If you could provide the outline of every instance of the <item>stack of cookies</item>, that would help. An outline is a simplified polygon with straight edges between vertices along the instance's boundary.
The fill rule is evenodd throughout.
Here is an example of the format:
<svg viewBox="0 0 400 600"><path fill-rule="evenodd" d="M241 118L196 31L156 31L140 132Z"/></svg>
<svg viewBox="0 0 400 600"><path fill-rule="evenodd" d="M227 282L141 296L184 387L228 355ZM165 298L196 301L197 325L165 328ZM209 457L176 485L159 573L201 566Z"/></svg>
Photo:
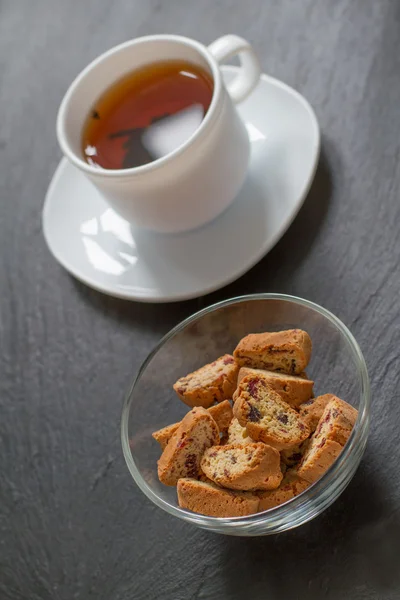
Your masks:
<svg viewBox="0 0 400 600"><path fill-rule="evenodd" d="M181 421L153 433L163 452L158 462L158 475L161 482L177 488L179 506L201 514L216 517L232 517L248 515L275 507L295 497L320 478L338 457L351 432L357 418L357 410L331 393L314 398L312 381L307 377L305 370L310 360L312 347L311 339L305 331L295 329L279 332L251 334L241 340L232 355L227 354L178 380L173 387L179 398L192 408Z"/></svg>

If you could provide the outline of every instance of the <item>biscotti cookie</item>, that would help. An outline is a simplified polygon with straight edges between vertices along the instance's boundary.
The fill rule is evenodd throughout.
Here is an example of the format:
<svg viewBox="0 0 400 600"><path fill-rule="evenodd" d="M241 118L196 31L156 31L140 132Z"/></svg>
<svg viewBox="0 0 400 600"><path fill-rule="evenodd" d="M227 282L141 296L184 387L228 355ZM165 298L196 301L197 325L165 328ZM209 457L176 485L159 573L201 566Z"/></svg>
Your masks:
<svg viewBox="0 0 400 600"><path fill-rule="evenodd" d="M238 386L245 375L255 375L262 373L268 384L279 394L282 399L290 405L296 408L310 399L313 395L313 389L314 381L297 376L273 372L269 372L265 370L253 369L246 367L242 367L239 372L238 377ZM233 398L235 400L236 391Z"/></svg>
<svg viewBox="0 0 400 600"><path fill-rule="evenodd" d="M197 477L199 473L200 461L205 450L211 446L219 443L220 437L218 427L208 411L200 407L196 407L183 418L178 428L169 441L158 462L158 476L161 482L171 486L176 485L179 478L184 477Z"/></svg>
<svg viewBox="0 0 400 600"><path fill-rule="evenodd" d="M226 442L228 444L245 444L254 443L254 441L249 435L246 428L241 426L237 419L234 417L231 422L228 429L228 436Z"/></svg>
<svg viewBox="0 0 400 600"><path fill-rule="evenodd" d="M163 428L152 433L152 437L160 444L162 450L164 450L172 436L177 430L181 422L179 422L167 426Z"/></svg>
<svg viewBox="0 0 400 600"><path fill-rule="evenodd" d="M346 403L337 398L333 398L326 406L316 429L297 469L299 476L312 483L319 479L324 473L333 463L339 455L351 432L357 417L357 410Z"/></svg>
<svg viewBox="0 0 400 600"><path fill-rule="evenodd" d="M239 343L234 352L234 357L240 365L255 368L264 369L272 371L279 371L294 375L300 374L306 367L310 359L312 346L311 339L307 333L298 329L293 329L279 332L251 334L242 339Z"/></svg>
<svg viewBox="0 0 400 600"><path fill-rule="evenodd" d="M201 460L201 470L213 482L229 489L243 490L274 489L279 486L282 479L282 474L280 468L280 456L278 451L262 442L244 445L236 445L214 446L205 451Z"/></svg>
<svg viewBox="0 0 400 600"><path fill-rule="evenodd" d="M221 402L226 399L231 399L237 385L238 365L231 355L226 354L215 361L202 367L196 371L181 378L174 384L173 388L183 402L191 407L196 406L209 407L215 402Z"/></svg>
<svg viewBox="0 0 400 600"><path fill-rule="evenodd" d="M212 406L207 410L216 422L221 433L227 431L233 416L232 408L228 399L219 404ZM152 433L152 436L160 445L163 451L169 440L179 427L180 422L178 422L165 427Z"/></svg>
<svg viewBox="0 0 400 600"><path fill-rule="evenodd" d="M325 408L315 431L315 435L329 438L333 441L337 442L343 446L349 437L356 421L359 412L353 407L335 396L328 403Z"/></svg>
<svg viewBox="0 0 400 600"><path fill-rule="evenodd" d="M246 428L252 439L266 443L279 450L288 449L301 443L310 435L310 431L295 409L291 408L268 384L262 373L256 376L248 375L240 382L233 410L234 415L242 426Z"/></svg>
<svg viewBox="0 0 400 600"><path fill-rule="evenodd" d="M253 514L258 511L259 499L257 495L249 492L234 491L222 488L210 482L200 481L192 479L184 478L179 480L177 485L178 503L181 508L190 510L197 513L213 517L239 517Z"/></svg>
<svg viewBox="0 0 400 600"><path fill-rule="evenodd" d="M324 410L326 406L331 400L336 397L332 394L326 394L313 398L312 398L307 401L299 406L299 412L301 416L304 421L309 427L312 432L314 432L316 428Z"/></svg>
<svg viewBox="0 0 400 600"><path fill-rule="evenodd" d="M318 480L335 461L341 452L343 447L338 443L325 438L322 440L312 440L304 456L297 469L299 476L307 481L311 484Z"/></svg>
<svg viewBox="0 0 400 600"><path fill-rule="evenodd" d="M288 470L285 475L280 485L277 489L269 491L262 491L256 492L260 500L258 511L261 512L282 504L292 499L304 491L310 484L306 481L298 476L295 470Z"/></svg>

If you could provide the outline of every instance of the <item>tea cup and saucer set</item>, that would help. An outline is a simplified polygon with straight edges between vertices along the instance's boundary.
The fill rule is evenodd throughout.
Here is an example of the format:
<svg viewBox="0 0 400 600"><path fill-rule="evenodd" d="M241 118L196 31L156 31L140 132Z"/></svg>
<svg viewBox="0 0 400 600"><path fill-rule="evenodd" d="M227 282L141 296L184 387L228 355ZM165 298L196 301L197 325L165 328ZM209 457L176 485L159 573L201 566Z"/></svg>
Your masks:
<svg viewBox="0 0 400 600"><path fill-rule="evenodd" d="M319 158L320 138L318 122L311 106L299 93L283 83L262 73L254 51L246 41L235 35L224 36L207 47L192 39L173 35L155 35L135 39L115 47L96 59L81 72L69 88L60 106L57 122L57 137L64 155L52 179L45 200L42 218L45 239L56 260L75 277L98 291L117 297L144 302L166 302L184 300L207 294L235 280L259 261L282 236L298 212L311 185ZM175 147L138 166L118 168L104 168L87 159L82 151L82 132L88 116L107 89L130 73L161 61L183 61L205 71L213 86L209 106L197 128ZM220 64L235 56L239 57L239 67ZM167 122L167 140L174 134Z"/></svg>

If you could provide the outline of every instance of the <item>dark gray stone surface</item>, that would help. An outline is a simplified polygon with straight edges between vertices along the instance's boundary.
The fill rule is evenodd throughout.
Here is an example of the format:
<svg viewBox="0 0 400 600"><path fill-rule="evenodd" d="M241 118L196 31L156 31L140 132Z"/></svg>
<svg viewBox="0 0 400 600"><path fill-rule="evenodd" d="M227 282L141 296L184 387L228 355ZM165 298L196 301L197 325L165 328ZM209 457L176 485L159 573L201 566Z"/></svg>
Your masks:
<svg viewBox="0 0 400 600"><path fill-rule="evenodd" d="M124 0L46 1L0 1L0 291L0 599L5 600L66 600L229 599L394 600L400 598L400 479L398 433L400 422L399 374L400 133L400 4L394 0L274 0L234 1ZM240 33L254 44L265 71L299 89L315 107L323 134L323 154L314 186L298 218L273 251L243 278L217 293L195 301L165 306L142 305L107 298L77 283L50 257L41 234L40 213L46 188L60 157L54 134L56 111L65 89L79 70L99 53L128 38L154 32L174 32L198 38L206 43L227 32ZM275 537L255 539L226 538L196 530L156 509L136 488L124 463L118 438L122 397L136 369L162 334L197 309L230 296L258 291L279 291L306 297L331 309L352 329L364 352L369 366L373 393L372 428L367 452L357 475L342 497L322 516L298 530Z"/></svg>

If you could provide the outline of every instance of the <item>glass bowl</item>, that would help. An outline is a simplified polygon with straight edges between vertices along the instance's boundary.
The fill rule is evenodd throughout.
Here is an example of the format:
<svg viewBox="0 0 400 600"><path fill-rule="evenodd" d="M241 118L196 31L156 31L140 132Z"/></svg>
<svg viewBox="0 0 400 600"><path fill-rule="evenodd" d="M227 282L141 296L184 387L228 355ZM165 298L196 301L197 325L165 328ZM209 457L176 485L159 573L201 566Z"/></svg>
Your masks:
<svg viewBox="0 0 400 600"><path fill-rule="evenodd" d="M125 400L122 417L121 432L123 452L132 477L142 491L153 503L173 516L208 530L231 535L252 536L275 534L298 526L314 518L336 500L350 482L360 462L366 445L369 426L370 388L366 364L358 344L346 326L329 311L307 300L279 294L257 294L224 301L200 311L179 324L163 338L142 365ZM157 478L157 461L160 455L160 447L151 435L153 431L180 420L189 409L178 398L172 388L173 383L180 377L226 353L231 353L241 338L250 333L281 330L301 327L310 334L313 344L313 354L306 373L315 381L315 395L333 393L349 402L359 410L358 419L349 439L337 460L320 479L298 496L284 504L264 512L245 517L219 518L204 516L180 508L177 503L176 488L162 485Z"/></svg>

